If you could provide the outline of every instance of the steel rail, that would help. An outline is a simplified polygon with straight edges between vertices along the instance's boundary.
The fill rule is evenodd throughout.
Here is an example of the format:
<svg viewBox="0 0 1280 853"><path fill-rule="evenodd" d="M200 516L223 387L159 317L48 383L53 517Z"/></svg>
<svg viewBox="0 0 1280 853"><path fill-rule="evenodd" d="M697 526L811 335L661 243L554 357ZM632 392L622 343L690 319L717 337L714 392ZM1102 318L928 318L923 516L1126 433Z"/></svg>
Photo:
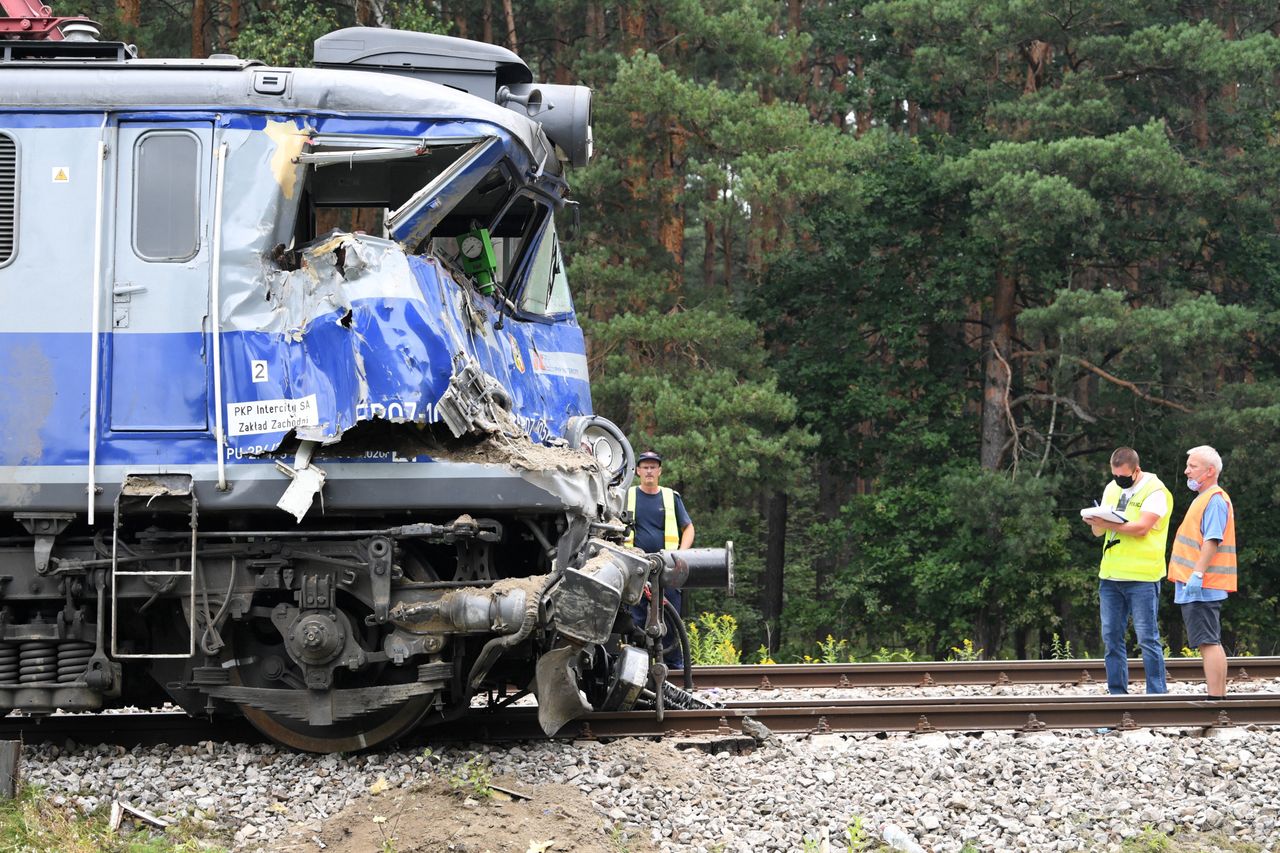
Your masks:
<svg viewBox="0 0 1280 853"><path fill-rule="evenodd" d="M238 718L225 718L212 722L204 718L191 717L180 711L146 711L131 713L82 713L27 717L10 715L0 719L0 740L20 740L27 744L53 744L61 746L69 743L95 744L101 743L131 746L164 744L177 745L195 745L206 741L248 743L264 743L268 740L245 720Z"/></svg>
<svg viewBox="0 0 1280 853"><path fill-rule="evenodd" d="M750 689L836 689L860 687L902 687L1062 683L1075 685L1106 682L1104 662L1098 658L1060 660L958 661L890 663L741 665L735 666L694 666L693 671L695 688ZM1233 684L1246 684L1254 680L1280 678L1280 657L1228 657L1228 675ZM1202 662L1197 658L1173 658L1165 661L1168 681L1203 682ZM1129 680L1140 683L1144 677L1141 659L1129 659ZM681 683L682 673L676 670L668 677L675 683Z"/></svg>
<svg viewBox="0 0 1280 853"><path fill-rule="evenodd" d="M1079 728L1119 730L1153 727L1213 728L1247 725L1280 726L1280 694L1237 694L1223 703L1172 696L1065 696L1036 698L1000 697L977 699L891 699L842 701L734 703L718 710L669 711L660 723L648 712L593 714L567 724L554 739L693 736L748 737L742 728L742 718L751 717L775 732L793 734L822 734L842 732L911 732L922 734L940 731L968 732L1002 730L1030 732ZM517 708L495 716L477 715L466 722L466 738L487 742L543 740L535 709ZM414 735L430 740L453 739L460 733L447 729L423 729Z"/></svg>
<svg viewBox="0 0 1280 853"><path fill-rule="evenodd" d="M748 739L742 720L750 716L777 733L814 734L849 732L909 732L1013 730L1027 732L1084 728L1122 730L1149 727L1213 728L1249 725L1280 726L1280 694L1234 693L1224 702L1169 694L1154 696L951 697L760 702L734 702L716 710L668 711L660 723L651 712L595 713L567 724L553 739L564 740L628 737L715 737ZM0 738L49 743L192 744L208 741L263 742L263 737L240 719L216 723L172 713L54 716L40 720L10 717L0 721ZM399 742L406 746L444 742L499 742L548 740L537 723L536 707L511 707L477 713L455 722L421 727Z"/></svg>

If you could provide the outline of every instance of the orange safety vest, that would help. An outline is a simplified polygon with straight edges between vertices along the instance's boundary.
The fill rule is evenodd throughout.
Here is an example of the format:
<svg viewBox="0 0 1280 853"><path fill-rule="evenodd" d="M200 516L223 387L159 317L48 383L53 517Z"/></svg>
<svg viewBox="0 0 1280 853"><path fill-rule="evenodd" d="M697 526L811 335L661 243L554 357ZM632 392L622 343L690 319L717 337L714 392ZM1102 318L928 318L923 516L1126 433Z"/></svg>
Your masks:
<svg viewBox="0 0 1280 853"><path fill-rule="evenodd" d="M1234 513L1229 496L1221 487L1215 486L1196 497L1190 506L1176 534L1168 569L1168 579L1172 581L1187 582L1198 560L1203 539L1201 524L1205 510L1212 496L1219 493L1228 503L1228 515L1222 541L1204 573L1203 588L1237 591L1237 555Z"/></svg>

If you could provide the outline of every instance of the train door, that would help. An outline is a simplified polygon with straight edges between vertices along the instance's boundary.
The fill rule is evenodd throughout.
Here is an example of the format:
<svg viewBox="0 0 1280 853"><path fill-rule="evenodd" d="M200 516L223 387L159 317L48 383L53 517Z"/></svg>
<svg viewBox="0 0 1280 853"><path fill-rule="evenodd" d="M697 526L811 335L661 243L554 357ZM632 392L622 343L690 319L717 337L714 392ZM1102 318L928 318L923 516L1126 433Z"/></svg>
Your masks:
<svg viewBox="0 0 1280 853"><path fill-rule="evenodd" d="M114 276L111 282L110 428L115 431L205 431L209 429L207 320L209 295L212 123L122 122L118 128Z"/></svg>

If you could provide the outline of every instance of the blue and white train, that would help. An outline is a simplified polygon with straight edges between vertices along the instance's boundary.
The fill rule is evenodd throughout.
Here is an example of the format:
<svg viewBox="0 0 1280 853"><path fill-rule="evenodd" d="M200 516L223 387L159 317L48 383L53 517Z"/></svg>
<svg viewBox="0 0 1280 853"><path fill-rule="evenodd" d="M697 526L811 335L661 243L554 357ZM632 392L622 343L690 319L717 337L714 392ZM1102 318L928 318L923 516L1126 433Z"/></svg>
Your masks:
<svg viewBox="0 0 1280 853"><path fill-rule="evenodd" d="M90 21L45 18L24 29L0 26L0 335L0 711L43 713L173 701L194 715L241 714L278 743L322 752L373 747L424 723L471 713L475 697L535 693L547 733L594 708L657 707L678 694L663 687L661 594L641 626L627 613L649 584L723 584L732 578L731 550L646 555L620 546L627 527L621 493L633 476L634 456L623 433L592 412L585 347L568 289L555 218L568 203L565 165L585 165L591 153L589 89L539 84L514 52L474 41L381 29L346 28L316 41L314 68L276 68L226 55L202 60L138 59L130 45L99 41Z"/></svg>

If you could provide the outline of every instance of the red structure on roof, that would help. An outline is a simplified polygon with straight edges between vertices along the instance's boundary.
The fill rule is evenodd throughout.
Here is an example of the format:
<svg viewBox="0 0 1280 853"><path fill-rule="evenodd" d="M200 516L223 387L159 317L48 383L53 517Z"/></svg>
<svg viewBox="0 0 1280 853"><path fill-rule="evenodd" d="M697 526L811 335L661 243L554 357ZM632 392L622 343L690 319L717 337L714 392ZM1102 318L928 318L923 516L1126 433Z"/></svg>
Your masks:
<svg viewBox="0 0 1280 853"><path fill-rule="evenodd" d="M62 27L67 24L94 24L88 19L80 16L70 17L58 17L52 15L52 10L37 0L0 0L0 39L11 39L59 41L64 39Z"/></svg>

